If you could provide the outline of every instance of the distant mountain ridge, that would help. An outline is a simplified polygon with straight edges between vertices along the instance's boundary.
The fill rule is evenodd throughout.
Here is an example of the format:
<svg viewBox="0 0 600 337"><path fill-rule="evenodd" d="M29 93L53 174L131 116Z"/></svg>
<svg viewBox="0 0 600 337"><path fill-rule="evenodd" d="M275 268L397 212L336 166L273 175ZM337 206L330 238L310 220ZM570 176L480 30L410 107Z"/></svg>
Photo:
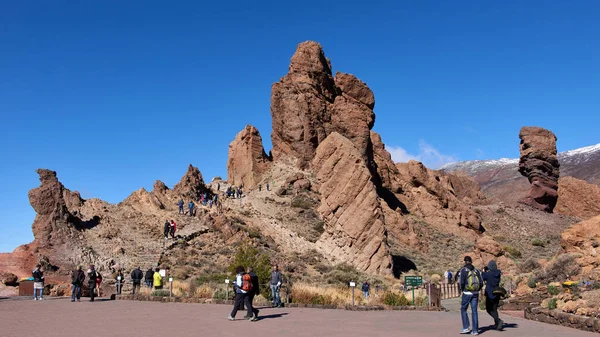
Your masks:
<svg viewBox="0 0 600 337"><path fill-rule="evenodd" d="M451 163L443 166L441 170L448 172L461 171L474 178L481 186L482 191L488 196L504 201L513 202L517 195L524 195L520 192L524 193L530 188L526 178L521 175L518 171L519 158L502 158L495 160L480 160ZM600 185L600 143L595 145L585 147L562 152L558 154L558 158L560 165L560 176L564 178L568 176L587 181L588 183Z"/></svg>

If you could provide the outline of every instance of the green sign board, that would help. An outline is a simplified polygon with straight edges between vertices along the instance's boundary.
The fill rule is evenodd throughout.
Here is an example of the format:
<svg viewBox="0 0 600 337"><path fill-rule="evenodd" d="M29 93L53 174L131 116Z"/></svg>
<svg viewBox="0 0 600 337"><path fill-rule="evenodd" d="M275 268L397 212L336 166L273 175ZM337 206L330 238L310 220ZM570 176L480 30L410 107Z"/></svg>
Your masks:
<svg viewBox="0 0 600 337"><path fill-rule="evenodd" d="M422 276L405 276L405 286L411 286L413 287L422 285L423 281L422 280Z"/></svg>

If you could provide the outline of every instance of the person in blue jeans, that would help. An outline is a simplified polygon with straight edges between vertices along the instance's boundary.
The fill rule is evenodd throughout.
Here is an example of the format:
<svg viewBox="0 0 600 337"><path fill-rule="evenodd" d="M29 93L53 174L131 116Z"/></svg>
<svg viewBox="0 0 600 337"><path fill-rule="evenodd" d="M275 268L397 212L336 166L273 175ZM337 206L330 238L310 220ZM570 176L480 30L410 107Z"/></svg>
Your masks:
<svg viewBox="0 0 600 337"><path fill-rule="evenodd" d="M481 274L472 264L472 260L470 256L465 256L464 261L465 265L459 272L458 280L459 282L459 289L462 293L461 309L462 329L459 334L466 334L477 335L479 334L478 315L478 302L479 290L482 288L483 282ZM472 316L472 329L469 329L469 320L467 310L469 306L471 306Z"/></svg>
<svg viewBox="0 0 600 337"><path fill-rule="evenodd" d="M273 300L273 304L272 307L282 307L282 305L280 297L280 289L282 282L282 275L280 271L278 269L278 265L273 265L273 270L271 274L270 285Z"/></svg>
<svg viewBox="0 0 600 337"><path fill-rule="evenodd" d="M80 302L81 295L82 291L82 285L84 284L85 278L85 274L82 269L82 265L79 265L77 270L73 271L72 274L72 291L71 302L76 302L74 301Z"/></svg>
<svg viewBox="0 0 600 337"><path fill-rule="evenodd" d="M363 284L362 285L362 291L365 299L368 299L369 296L370 284L365 280Z"/></svg>
<svg viewBox="0 0 600 337"><path fill-rule="evenodd" d="M37 264L35 269L32 271L32 275L34 283L34 300L44 300L43 296L44 284L44 278L43 271L40 264Z"/></svg>

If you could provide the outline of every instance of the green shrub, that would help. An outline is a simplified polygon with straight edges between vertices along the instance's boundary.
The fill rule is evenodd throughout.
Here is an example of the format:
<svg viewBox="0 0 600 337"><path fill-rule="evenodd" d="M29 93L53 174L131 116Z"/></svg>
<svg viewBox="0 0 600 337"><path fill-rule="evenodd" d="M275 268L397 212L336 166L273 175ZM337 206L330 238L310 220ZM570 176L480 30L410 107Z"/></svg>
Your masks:
<svg viewBox="0 0 600 337"><path fill-rule="evenodd" d="M557 287L553 285L549 285L551 286L548 286L548 290L549 294L554 296L559 294L560 293L560 289Z"/></svg>
<svg viewBox="0 0 600 337"><path fill-rule="evenodd" d="M261 231L257 228L249 228L248 230L248 234L250 238L255 238L260 239L261 237Z"/></svg>
<svg viewBox="0 0 600 337"><path fill-rule="evenodd" d="M227 293L225 289L217 289L213 294L213 299L224 300L227 298ZM235 295L235 294L232 289L230 289L229 294L229 299L232 299Z"/></svg>
<svg viewBox="0 0 600 337"><path fill-rule="evenodd" d="M249 266L253 267L254 271L258 276L260 284L266 284L270 280L271 272L271 268L272 268L269 255L263 251L261 251L254 247L247 244L239 245L238 251L236 253L233 261L229 268L230 273L234 273L236 266L242 266L246 268ZM270 294L270 289L267 287L262 287L261 292L267 299Z"/></svg>
<svg viewBox="0 0 600 337"><path fill-rule="evenodd" d="M536 238L532 240L531 243L534 246L540 247L544 247L545 246L545 242L542 240L538 238Z"/></svg>
<svg viewBox="0 0 600 337"><path fill-rule="evenodd" d="M530 277L527 282L527 286L530 288L536 288L537 285L535 279L532 277Z"/></svg>
<svg viewBox="0 0 600 337"><path fill-rule="evenodd" d="M156 290L152 291L151 296L162 297L168 297L170 295L170 291L168 290L162 289L160 290Z"/></svg>
<svg viewBox="0 0 600 337"><path fill-rule="evenodd" d="M429 300L428 296L420 297L420 296L415 298L415 306L420 306L425 307L429 305Z"/></svg>
<svg viewBox="0 0 600 337"><path fill-rule="evenodd" d="M548 309L552 310L556 309L557 305L557 300L556 298L552 298L548 303Z"/></svg>
<svg viewBox="0 0 600 337"><path fill-rule="evenodd" d="M202 274L195 278L195 284L198 286L205 284L223 284L225 279L229 278L229 275L224 273L205 273L207 274Z"/></svg>
<svg viewBox="0 0 600 337"><path fill-rule="evenodd" d="M292 199L291 203L291 207L303 209L311 209L313 206L313 202L307 197L303 195L297 195Z"/></svg>
<svg viewBox="0 0 600 337"><path fill-rule="evenodd" d="M504 213L505 212L504 208L500 207L501 208L496 209L495 213L500 214Z"/></svg>
<svg viewBox="0 0 600 337"><path fill-rule="evenodd" d="M593 289L595 290L600 289L600 283L597 282L593 284Z"/></svg>
<svg viewBox="0 0 600 337"><path fill-rule="evenodd" d="M573 276L578 274L580 270L580 265L574 260L580 255L574 254L562 254L557 257L550 262L544 269L536 273L536 278L538 282L548 283L551 282L559 282L561 283L567 280Z"/></svg>
<svg viewBox="0 0 600 337"><path fill-rule="evenodd" d="M519 265L519 268L523 273L527 273L539 270L541 268L541 264L534 259L533 258L529 258Z"/></svg>
<svg viewBox="0 0 600 337"><path fill-rule="evenodd" d="M505 252L509 254L511 257L515 258L519 258L522 256L521 251L520 251L516 248L512 246L504 246L503 248Z"/></svg>
<svg viewBox="0 0 600 337"><path fill-rule="evenodd" d="M384 296L384 297L383 301L385 305L394 306L407 306L411 304L411 302L402 294L395 293L391 292L387 292Z"/></svg>

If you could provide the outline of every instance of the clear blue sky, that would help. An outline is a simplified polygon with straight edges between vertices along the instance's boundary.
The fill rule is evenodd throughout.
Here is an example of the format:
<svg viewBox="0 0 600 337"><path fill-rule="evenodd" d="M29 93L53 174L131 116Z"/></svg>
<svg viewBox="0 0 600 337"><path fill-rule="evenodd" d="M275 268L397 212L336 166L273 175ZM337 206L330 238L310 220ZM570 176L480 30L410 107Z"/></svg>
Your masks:
<svg viewBox="0 0 600 337"><path fill-rule="evenodd" d="M26 192L40 184L35 169L42 167L57 170L60 180L71 190L79 190L85 198L96 197L117 203L139 187L150 189L156 178L173 187L191 163L199 167L208 181L215 175L226 176L227 145L246 124L257 125L270 149L270 87L284 75L297 44L306 40L320 41L335 70L352 73L367 83L376 94L376 128L397 159L416 157L435 167L448 161L518 156L518 131L522 125L539 125L557 133L559 151L600 143L597 128L600 123L600 24L600 3L596 1L335 1L225 1L1 1L0 6L0 110L2 125L0 136L0 251L8 251L32 239L31 228L34 215Z"/></svg>

